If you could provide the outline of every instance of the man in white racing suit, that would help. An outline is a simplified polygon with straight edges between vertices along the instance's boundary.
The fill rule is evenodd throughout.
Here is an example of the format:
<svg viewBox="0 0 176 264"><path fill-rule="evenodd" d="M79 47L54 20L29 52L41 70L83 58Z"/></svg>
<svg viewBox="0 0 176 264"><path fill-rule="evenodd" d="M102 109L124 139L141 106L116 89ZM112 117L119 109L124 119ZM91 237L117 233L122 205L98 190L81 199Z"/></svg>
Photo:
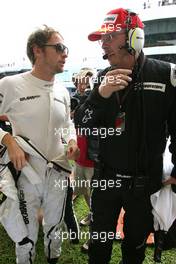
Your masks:
<svg viewBox="0 0 176 264"><path fill-rule="evenodd" d="M29 264L33 263L35 255L35 246L38 235L38 226L37 213L39 208L42 207L44 212L43 222L45 253L48 263L57 263L60 252L61 238L57 235L63 218L66 192L66 181L69 171L67 160L77 158L79 151L75 139L75 133L73 124L70 118L70 104L68 91L58 81L55 77L55 74L63 72L65 61L68 56L68 50L60 33L51 28L44 26L42 29L38 29L29 36L27 44L27 54L33 66L31 71L13 76L3 78L0 82L0 114L6 115L12 126L12 130L13 136L1 129L0 132L0 144L7 146L8 155L16 170L21 171L21 174L17 182L20 205L21 212L28 231L28 239L16 244L16 258L18 264ZM31 140L40 152L45 156L48 161L53 160L57 158L63 161L59 164L63 169L57 170L49 166L46 160L32 155L27 155L18 144L13 137L18 135L25 137ZM23 169L28 162L39 176L37 180L23 172ZM64 156L65 150L61 139L64 138L68 144L66 156ZM12 226L9 225L9 228L16 228ZM20 231L16 230L17 234Z"/></svg>

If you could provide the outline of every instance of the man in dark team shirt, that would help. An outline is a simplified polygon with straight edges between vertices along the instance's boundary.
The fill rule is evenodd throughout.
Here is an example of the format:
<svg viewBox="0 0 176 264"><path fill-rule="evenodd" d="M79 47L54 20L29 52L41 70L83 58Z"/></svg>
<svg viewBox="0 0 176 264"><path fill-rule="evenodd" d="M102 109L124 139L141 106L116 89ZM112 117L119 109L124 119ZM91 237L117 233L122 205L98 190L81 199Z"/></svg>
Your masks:
<svg viewBox="0 0 176 264"><path fill-rule="evenodd" d="M112 245L119 213L122 207L125 211L124 222L124 233L125 237L122 244L122 259L119 263L128 264L141 264L145 257L145 242L153 227L153 218L151 208L150 195L160 189L162 185L163 163L163 153L166 145L167 131L171 137L170 151L172 155L173 169L170 177L164 184L176 184L176 86L175 65L164 62L146 58L143 53L144 39L144 26L137 14L124 9L120 8L111 11L107 14L103 24L99 30L90 34L88 38L92 41L100 41L104 54L103 58L108 59L110 67L101 72L89 97L75 112L75 122L77 126L89 128L94 133L96 127L99 132L99 161L95 167L95 173L92 185L92 201L91 208L92 212L91 225L91 243L89 249L89 264L108 264L111 258ZM102 137L102 130L107 134Z"/></svg>

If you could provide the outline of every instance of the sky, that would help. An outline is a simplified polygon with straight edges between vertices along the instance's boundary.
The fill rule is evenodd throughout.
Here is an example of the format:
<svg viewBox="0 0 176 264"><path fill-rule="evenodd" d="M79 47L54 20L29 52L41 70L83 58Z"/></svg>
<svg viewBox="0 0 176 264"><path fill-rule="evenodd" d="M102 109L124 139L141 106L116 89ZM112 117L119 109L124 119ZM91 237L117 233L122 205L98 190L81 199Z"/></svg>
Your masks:
<svg viewBox="0 0 176 264"><path fill-rule="evenodd" d="M0 53L0 65L15 62L16 64L21 63L25 60L26 64L26 44L29 34L34 30L44 24L46 24L55 28L64 36L65 43L69 48L70 52L67 61L66 67L77 65L82 66L86 66L86 62L85 57L88 57L90 61L94 62L97 56L97 61L101 59L102 52L97 42L92 42L88 41L87 36L89 33L97 29L102 24L105 14L110 10L121 7L128 8L139 13L142 7L143 0L86 0L88 1L80 0L11 0L1 0L0 19L1 30Z"/></svg>

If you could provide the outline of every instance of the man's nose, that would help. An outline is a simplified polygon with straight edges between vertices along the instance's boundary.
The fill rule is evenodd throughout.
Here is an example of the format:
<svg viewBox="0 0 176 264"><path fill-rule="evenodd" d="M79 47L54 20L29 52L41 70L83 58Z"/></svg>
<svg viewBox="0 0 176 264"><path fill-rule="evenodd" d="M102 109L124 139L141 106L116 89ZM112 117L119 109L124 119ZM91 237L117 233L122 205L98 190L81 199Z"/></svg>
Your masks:
<svg viewBox="0 0 176 264"><path fill-rule="evenodd" d="M102 50L103 49L107 47L109 47L110 44L111 43L106 40L102 40L100 45L101 45Z"/></svg>
<svg viewBox="0 0 176 264"><path fill-rule="evenodd" d="M65 50L62 54L62 55L64 58L68 58L68 53L66 53Z"/></svg>

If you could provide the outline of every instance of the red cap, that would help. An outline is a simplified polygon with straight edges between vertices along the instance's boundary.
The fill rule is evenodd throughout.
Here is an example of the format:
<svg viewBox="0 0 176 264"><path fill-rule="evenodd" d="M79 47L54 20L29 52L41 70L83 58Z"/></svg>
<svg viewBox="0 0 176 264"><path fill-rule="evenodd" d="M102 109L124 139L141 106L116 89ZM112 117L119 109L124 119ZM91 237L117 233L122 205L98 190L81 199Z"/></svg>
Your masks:
<svg viewBox="0 0 176 264"><path fill-rule="evenodd" d="M109 33L121 31L122 29L126 29L128 27L129 29L138 27L142 29L144 28L144 25L136 13L132 12L129 11L122 8L118 8L120 9L111 10L113 11L108 12L100 29L88 35L88 39L91 41L95 41L100 40L102 35Z"/></svg>

